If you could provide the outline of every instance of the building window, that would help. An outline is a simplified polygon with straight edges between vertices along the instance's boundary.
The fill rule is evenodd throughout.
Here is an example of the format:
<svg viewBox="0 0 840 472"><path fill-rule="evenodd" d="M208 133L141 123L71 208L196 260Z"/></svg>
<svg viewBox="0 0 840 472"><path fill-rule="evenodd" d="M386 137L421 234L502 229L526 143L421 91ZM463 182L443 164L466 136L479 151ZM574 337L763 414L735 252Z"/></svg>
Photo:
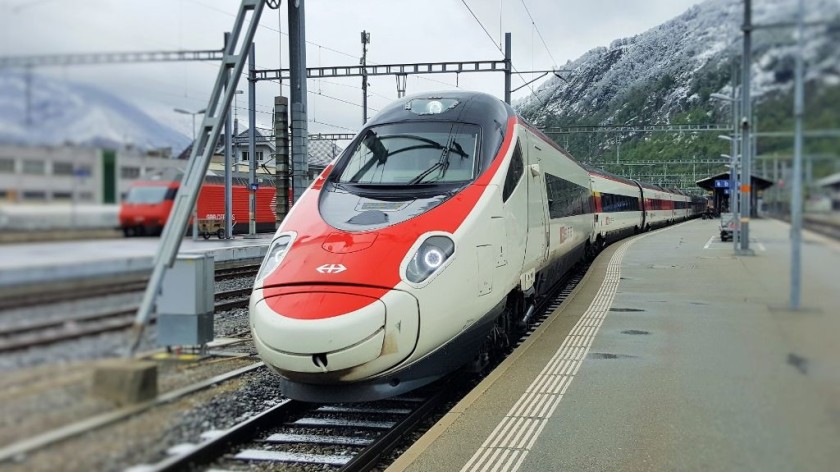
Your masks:
<svg viewBox="0 0 840 472"><path fill-rule="evenodd" d="M30 201L45 201L47 196L45 191L37 190L24 190L22 193L23 200Z"/></svg>
<svg viewBox="0 0 840 472"><path fill-rule="evenodd" d="M78 177L88 177L92 176L93 171L91 166L87 164L81 164L74 167L74 175Z"/></svg>
<svg viewBox="0 0 840 472"><path fill-rule="evenodd" d="M15 173L15 163L14 159L10 158L0 158L0 173Z"/></svg>
<svg viewBox="0 0 840 472"><path fill-rule="evenodd" d="M93 199L93 194L90 192L80 192L78 195L78 199L82 201L92 201Z"/></svg>
<svg viewBox="0 0 840 472"><path fill-rule="evenodd" d="M53 200L72 200L72 194L71 192L63 191L55 191L52 195Z"/></svg>
<svg viewBox="0 0 840 472"><path fill-rule="evenodd" d="M242 154L242 160L243 162L247 162L248 160L248 153L247 151L243 151Z"/></svg>
<svg viewBox="0 0 840 472"><path fill-rule="evenodd" d="M45 175L45 161L39 160L23 160L23 173L31 175Z"/></svg>
<svg viewBox="0 0 840 472"><path fill-rule="evenodd" d="M63 162L57 161L53 163L53 175L60 176L72 176L74 173L74 168L73 163L69 162Z"/></svg>
<svg viewBox="0 0 840 472"><path fill-rule="evenodd" d="M126 179L135 179L139 178L140 174L140 168L134 167L121 167L121 178Z"/></svg>
<svg viewBox="0 0 840 472"><path fill-rule="evenodd" d="M257 160L259 161L263 161L263 152L261 151L256 151Z"/></svg>

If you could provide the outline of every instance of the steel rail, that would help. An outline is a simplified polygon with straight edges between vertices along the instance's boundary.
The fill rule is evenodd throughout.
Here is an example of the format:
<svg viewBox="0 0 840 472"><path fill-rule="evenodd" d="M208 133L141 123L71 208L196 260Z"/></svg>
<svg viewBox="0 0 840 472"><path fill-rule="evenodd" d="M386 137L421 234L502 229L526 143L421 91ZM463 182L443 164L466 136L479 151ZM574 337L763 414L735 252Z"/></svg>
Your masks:
<svg viewBox="0 0 840 472"><path fill-rule="evenodd" d="M80 282L84 284L92 284L87 287L69 286L53 289L47 288L43 291L37 292L31 291L17 295L11 294L3 297L0 301L0 311L27 307L44 305L126 293L141 292L145 289L148 279L148 274L142 274L131 280L117 282L107 279L94 282ZM260 264L249 264L243 266L224 268L215 271L215 280L219 281L256 275Z"/></svg>
<svg viewBox="0 0 840 472"><path fill-rule="evenodd" d="M22 456L28 453L108 425L120 420L128 418L156 406L162 405L253 371L264 366L264 362L258 362L173 391L161 394L155 399L148 402L122 408L115 411L108 412L57 428L13 443L0 449L0 464Z"/></svg>
<svg viewBox="0 0 840 472"><path fill-rule="evenodd" d="M444 386L440 387L436 393L419 406L409 415L399 422L392 428L378 438L373 443L357 454L344 466L339 470L343 472L366 472L374 469L384 455L388 453L409 433L415 429L430 414L442 405L452 392Z"/></svg>
<svg viewBox="0 0 840 472"><path fill-rule="evenodd" d="M0 329L0 353L5 352L52 344L63 341L130 328L137 305L133 305L99 313L90 314L59 320L51 320L4 328ZM252 288L246 288L217 293L215 297L220 300L215 303L214 311L223 311L248 305L248 298L236 298L250 294ZM49 330L60 330L45 336L26 336L28 335ZM96 323L89 326L83 326L88 323Z"/></svg>

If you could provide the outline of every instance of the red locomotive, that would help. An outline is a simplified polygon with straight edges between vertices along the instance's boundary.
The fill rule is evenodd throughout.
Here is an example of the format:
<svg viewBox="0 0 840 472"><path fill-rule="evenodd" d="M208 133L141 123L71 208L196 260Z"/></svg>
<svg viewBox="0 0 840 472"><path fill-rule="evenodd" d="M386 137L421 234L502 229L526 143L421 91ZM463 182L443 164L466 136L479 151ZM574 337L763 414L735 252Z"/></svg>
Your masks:
<svg viewBox="0 0 840 472"><path fill-rule="evenodd" d="M120 227L126 237L160 234L171 212L174 199L180 186L180 176L174 178L140 181L134 183L121 203L119 214ZM211 234L221 238L225 237L224 230L225 207L224 202L224 183L221 177L207 176L200 191L197 202L197 215L200 231L207 239ZM275 228L275 190L272 184L259 187L256 191L256 232L273 232ZM234 233L248 231L250 191L247 184L236 178L232 187L232 215Z"/></svg>

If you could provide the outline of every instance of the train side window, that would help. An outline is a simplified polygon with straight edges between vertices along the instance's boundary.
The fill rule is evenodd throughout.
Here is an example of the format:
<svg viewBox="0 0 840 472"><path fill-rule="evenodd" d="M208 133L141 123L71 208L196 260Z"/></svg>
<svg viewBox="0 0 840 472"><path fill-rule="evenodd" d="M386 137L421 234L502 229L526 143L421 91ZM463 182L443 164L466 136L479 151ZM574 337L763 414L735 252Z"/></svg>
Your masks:
<svg viewBox="0 0 840 472"><path fill-rule="evenodd" d="M517 143L514 151L505 181L503 189L503 202L506 202L516 187L524 172L524 163L520 145Z"/></svg>

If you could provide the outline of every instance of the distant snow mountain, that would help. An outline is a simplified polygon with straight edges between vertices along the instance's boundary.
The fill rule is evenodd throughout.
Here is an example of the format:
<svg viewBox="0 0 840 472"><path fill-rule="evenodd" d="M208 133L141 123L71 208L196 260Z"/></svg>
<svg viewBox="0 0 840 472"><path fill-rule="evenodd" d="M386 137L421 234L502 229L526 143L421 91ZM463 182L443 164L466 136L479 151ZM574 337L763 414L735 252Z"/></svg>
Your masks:
<svg viewBox="0 0 840 472"><path fill-rule="evenodd" d="M191 142L188 137L160 123L126 101L89 85L56 80L32 74L30 92L30 125L26 124L26 78L23 72L4 70L0 72L0 143L32 145L58 145L66 143L84 146L119 148L128 145L143 149L171 147L175 155Z"/></svg>
<svg viewBox="0 0 840 472"><path fill-rule="evenodd" d="M537 125L584 124L668 124L674 114L691 110L708 102L708 94L716 92L728 93L732 64L740 64L743 0L707 0L673 19L642 34L613 41L610 46L593 49L562 68L573 71L562 79L552 77L531 95L515 105L523 115ZM755 31L752 70L752 94L760 100L773 92L790 91L793 81L795 34L793 27ZM809 0L805 2L808 20L836 20L834 24L807 27L806 34L807 81L831 87L840 84L840 28L835 24L840 16L840 2L836 0ZM796 21L797 0L763 0L753 3L753 24L765 24Z"/></svg>

